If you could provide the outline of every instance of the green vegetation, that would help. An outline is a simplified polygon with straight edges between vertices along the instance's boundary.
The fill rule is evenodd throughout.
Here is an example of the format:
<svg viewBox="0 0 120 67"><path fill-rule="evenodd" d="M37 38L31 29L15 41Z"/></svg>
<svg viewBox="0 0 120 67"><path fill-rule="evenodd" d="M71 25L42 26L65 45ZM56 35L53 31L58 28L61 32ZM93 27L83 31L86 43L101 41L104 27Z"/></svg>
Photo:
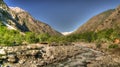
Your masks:
<svg viewBox="0 0 120 67"><path fill-rule="evenodd" d="M3 45L11 46L16 45L20 45L24 42L31 43L36 43L41 41L46 41L44 40L48 37L45 35L40 34L42 35L36 35L35 33L29 32L24 33L26 34L21 34L20 31L14 30L8 30L7 27L3 26L5 25L0 24L0 44ZM41 39L42 37L42 40Z"/></svg>
<svg viewBox="0 0 120 67"><path fill-rule="evenodd" d="M47 34L43 33L45 34L37 34L32 32L28 32L24 33L24 34L17 30L10 30L6 28L8 27L4 26L0 21L0 45L3 46L9 46L20 45L24 44L28 43L26 44L35 43L39 43L43 42L48 43L55 42L59 43L57 42L65 42L65 38L62 36L50 36L50 35L46 33Z"/></svg>
<svg viewBox="0 0 120 67"><path fill-rule="evenodd" d="M100 43L112 41L116 38L120 38L120 36L119 29L108 29L102 30L98 32L88 32L77 34L73 34L66 36L52 36L46 33L47 34L38 34L31 32L27 32L23 34L20 33L22 32L15 30L10 30L6 28L8 27L4 26L0 21L0 45L10 46L17 45L21 45L27 43L27 44L32 43L53 43L53 42L61 44L65 44L69 42L76 42L80 41L89 42L96 42ZM113 48L117 47L116 45L113 45L109 46L109 48ZM98 44L97 46L99 47L100 45Z"/></svg>
<svg viewBox="0 0 120 67"><path fill-rule="evenodd" d="M87 32L79 34L73 34L65 37L68 38L66 40L70 42L76 42L81 41L84 42L82 41L87 42L96 42L97 43L97 47L100 47L101 42L102 43L106 43L113 42L116 38L120 39L120 35L119 28L115 29L107 29L96 32L90 31L92 32Z"/></svg>
<svg viewBox="0 0 120 67"><path fill-rule="evenodd" d="M3 45L12 45L14 41L17 41L18 44L22 42L22 35L19 34L19 31L12 30L8 30L7 27L5 27L1 22L0 24L0 44Z"/></svg>
<svg viewBox="0 0 120 67"><path fill-rule="evenodd" d="M111 48L118 48L118 45L116 44L112 44L108 47Z"/></svg>

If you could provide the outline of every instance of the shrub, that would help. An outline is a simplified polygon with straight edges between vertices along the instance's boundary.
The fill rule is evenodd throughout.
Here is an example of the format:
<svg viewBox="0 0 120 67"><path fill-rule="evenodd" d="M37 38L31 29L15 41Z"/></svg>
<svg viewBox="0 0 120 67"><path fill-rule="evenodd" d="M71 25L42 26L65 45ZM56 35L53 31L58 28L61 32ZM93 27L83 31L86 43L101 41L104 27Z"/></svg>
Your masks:
<svg viewBox="0 0 120 67"><path fill-rule="evenodd" d="M108 47L111 48L118 48L118 45L116 44L112 44Z"/></svg>

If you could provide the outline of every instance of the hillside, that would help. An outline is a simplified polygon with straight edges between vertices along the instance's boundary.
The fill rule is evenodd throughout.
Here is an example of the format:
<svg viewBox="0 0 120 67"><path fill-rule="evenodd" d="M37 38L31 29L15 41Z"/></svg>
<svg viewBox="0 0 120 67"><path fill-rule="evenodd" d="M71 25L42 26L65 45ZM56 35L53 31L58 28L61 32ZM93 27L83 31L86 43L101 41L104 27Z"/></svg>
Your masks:
<svg viewBox="0 0 120 67"><path fill-rule="evenodd" d="M32 43L36 43L47 42L47 43L53 41L51 40L55 40L51 38L55 36L61 36L62 34L55 30L47 24L44 23L33 18L29 13L22 9L18 7L9 7L5 4L3 0L0 0L0 46L8 46L23 45Z"/></svg>
<svg viewBox="0 0 120 67"><path fill-rule="evenodd" d="M74 32L76 33L81 33L93 31L96 32L106 29L118 29L120 26L120 7L119 5L116 9L112 9L99 14L98 15L93 17L80 27Z"/></svg>
<svg viewBox="0 0 120 67"><path fill-rule="evenodd" d="M0 0L0 20L3 24L12 29L20 30L22 32L32 32L40 34L41 33L47 33L51 35L60 35L62 34L58 32L49 26L49 25L35 19L27 12L24 10L20 8L16 7L9 8L3 1L4 0Z"/></svg>

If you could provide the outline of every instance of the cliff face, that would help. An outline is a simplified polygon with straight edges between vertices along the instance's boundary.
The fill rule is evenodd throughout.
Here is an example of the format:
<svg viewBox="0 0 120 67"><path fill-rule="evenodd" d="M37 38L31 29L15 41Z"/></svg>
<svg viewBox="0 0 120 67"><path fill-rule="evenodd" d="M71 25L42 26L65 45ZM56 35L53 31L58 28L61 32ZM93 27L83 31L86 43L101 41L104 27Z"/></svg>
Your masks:
<svg viewBox="0 0 120 67"><path fill-rule="evenodd" d="M109 10L97 15L98 16L95 16L89 20L87 21L89 22L87 22L77 29L74 33L80 33L92 31L96 32L101 30L108 29L113 28L111 29L120 28L120 6L119 6L115 9L113 9Z"/></svg>
<svg viewBox="0 0 120 67"><path fill-rule="evenodd" d="M3 24L12 29L19 30L23 32L29 32L27 31L36 33L40 34L41 33L47 33L51 35L60 35L62 34L58 32L50 27L49 25L42 22L34 19L29 13L22 9L18 7L10 7L10 8L2 1L4 0L0 0L0 22L1 20Z"/></svg>

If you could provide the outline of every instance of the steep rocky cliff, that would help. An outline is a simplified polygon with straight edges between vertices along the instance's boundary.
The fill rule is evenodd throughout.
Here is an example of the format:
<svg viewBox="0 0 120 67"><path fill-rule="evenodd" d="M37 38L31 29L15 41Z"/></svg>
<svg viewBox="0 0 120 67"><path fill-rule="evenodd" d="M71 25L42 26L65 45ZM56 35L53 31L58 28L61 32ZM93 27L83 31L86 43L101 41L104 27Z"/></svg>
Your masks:
<svg viewBox="0 0 120 67"><path fill-rule="evenodd" d="M23 31L21 32L32 32L40 34L41 33L47 33L51 35L60 35L62 34L58 32L50 27L49 25L42 22L34 19L29 13L22 9L18 7L10 7L10 8L2 1L4 0L0 0L0 21L9 28L11 29Z"/></svg>

